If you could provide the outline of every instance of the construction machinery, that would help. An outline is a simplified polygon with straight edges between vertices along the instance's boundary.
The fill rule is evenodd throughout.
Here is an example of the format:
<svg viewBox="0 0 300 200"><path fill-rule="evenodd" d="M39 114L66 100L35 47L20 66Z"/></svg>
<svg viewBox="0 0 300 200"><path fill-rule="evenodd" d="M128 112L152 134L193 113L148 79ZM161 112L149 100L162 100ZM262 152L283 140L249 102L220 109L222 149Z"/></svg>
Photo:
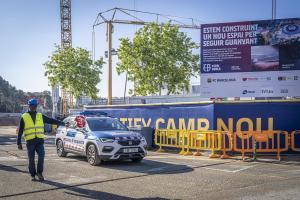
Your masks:
<svg viewBox="0 0 300 200"><path fill-rule="evenodd" d="M71 17L71 0L60 0L60 6L61 26L61 46L64 48L68 47L72 47L72 36ZM69 94L66 90L62 88L61 93L62 97L61 110L61 115L64 116L67 114L68 98L70 101L70 107L73 107L73 95Z"/></svg>

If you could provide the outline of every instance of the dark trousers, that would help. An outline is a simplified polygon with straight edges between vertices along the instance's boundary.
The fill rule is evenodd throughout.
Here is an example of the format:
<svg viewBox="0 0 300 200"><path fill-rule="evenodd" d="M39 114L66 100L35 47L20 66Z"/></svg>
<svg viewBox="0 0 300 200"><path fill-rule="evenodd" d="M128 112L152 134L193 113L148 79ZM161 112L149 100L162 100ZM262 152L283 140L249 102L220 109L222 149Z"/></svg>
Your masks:
<svg viewBox="0 0 300 200"><path fill-rule="evenodd" d="M32 141L25 146L27 146L27 150L29 162L29 171L31 175L31 176L35 176L37 173L42 174L43 172L44 165L45 151L43 142L37 141ZM37 169L36 171L35 162L35 152L37 152L38 156L38 160Z"/></svg>

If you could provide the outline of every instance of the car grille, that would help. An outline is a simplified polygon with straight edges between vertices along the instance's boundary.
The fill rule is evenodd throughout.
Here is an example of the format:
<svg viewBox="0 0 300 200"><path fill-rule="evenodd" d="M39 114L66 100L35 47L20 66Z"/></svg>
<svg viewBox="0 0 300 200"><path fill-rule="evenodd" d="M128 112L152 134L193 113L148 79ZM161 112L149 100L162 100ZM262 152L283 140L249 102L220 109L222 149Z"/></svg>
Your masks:
<svg viewBox="0 0 300 200"><path fill-rule="evenodd" d="M141 153L144 154L146 153L139 147L138 148L138 152L134 153L123 153L123 149L125 148L120 148L116 153L115 155L120 155L135 154L140 155Z"/></svg>
<svg viewBox="0 0 300 200"><path fill-rule="evenodd" d="M119 144L123 146L135 146L139 145L141 141L139 140L122 140L118 141Z"/></svg>

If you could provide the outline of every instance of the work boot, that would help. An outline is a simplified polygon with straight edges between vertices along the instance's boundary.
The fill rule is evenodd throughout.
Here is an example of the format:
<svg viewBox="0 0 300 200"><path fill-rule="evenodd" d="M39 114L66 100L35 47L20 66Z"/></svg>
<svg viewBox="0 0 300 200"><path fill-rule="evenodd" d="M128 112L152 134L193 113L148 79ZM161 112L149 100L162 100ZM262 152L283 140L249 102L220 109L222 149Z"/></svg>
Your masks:
<svg viewBox="0 0 300 200"><path fill-rule="evenodd" d="M38 180L34 177L36 176L31 176L31 181L36 181Z"/></svg>
<svg viewBox="0 0 300 200"><path fill-rule="evenodd" d="M42 174L38 173L37 174L38 178L40 181L44 181L44 178Z"/></svg>

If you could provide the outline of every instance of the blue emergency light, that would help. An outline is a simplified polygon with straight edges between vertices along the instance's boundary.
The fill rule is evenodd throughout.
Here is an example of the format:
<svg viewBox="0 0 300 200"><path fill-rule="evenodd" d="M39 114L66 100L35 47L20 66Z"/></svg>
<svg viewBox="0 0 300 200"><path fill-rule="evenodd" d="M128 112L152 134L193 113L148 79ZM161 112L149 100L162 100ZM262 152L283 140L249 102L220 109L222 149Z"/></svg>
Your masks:
<svg viewBox="0 0 300 200"><path fill-rule="evenodd" d="M83 111L79 113L80 115L92 117L90 116L108 116L108 114L102 111L98 111L94 110L93 111L87 110L85 111Z"/></svg>

